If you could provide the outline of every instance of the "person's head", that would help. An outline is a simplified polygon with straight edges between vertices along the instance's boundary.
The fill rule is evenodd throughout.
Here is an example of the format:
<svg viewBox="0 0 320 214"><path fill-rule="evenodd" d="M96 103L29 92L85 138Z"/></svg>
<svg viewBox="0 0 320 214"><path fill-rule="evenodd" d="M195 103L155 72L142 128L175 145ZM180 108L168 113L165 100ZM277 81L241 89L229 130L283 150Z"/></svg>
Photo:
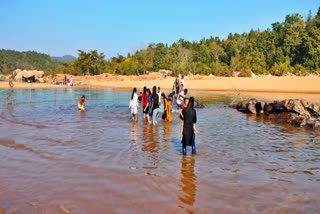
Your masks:
<svg viewBox="0 0 320 214"><path fill-rule="evenodd" d="M189 100L189 102L188 107L192 109L194 108L194 97L190 97Z"/></svg>
<svg viewBox="0 0 320 214"><path fill-rule="evenodd" d="M162 100L163 99L167 99L165 94L163 93L161 93Z"/></svg>
<svg viewBox="0 0 320 214"><path fill-rule="evenodd" d="M132 100L134 96L134 92L135 94L137 90L136 88L133 88L131 99Z"/></svg>
<svg viewBox="0 0 320 214"><path fill-rule="evenodd" d="M85 99L85 96L84 95L80 98Z"/></svg>
<svg viewBox="0 0 320 214"><path fill-rule="evenodd" d="M158 92L160 92L160 87L158 87Z"/></svg>
<svg viewBox="0 0 320 214"><path fill-rule="evenodd" d="M156 94L157 93L157 89L156 86L153 86L153 94Z"/></svg>
<svg viewBox="0 0 320 214"><path fill-rule="evenodd" d="M172 91L172 95L175 95L175 91Z"/></svg>
<svg viewBox="0 0 320 214"><path fill-rule="evenodd" d="M147 92L150 96L151 95L151 91L148 87Z"/></svg>
<svg viewBox="0 0 320 214"><path fill-rule="evenodd" d="M181 79L184 79L184 75L183 76L182 74Z"/></svg>
<svg viewBox="0 0 320 214"><path fill-rule="evenodd" d="M185 98L184 101L184 106L187 107L189 103L189 98Z"/></svg>
<svg viewBox="0 0 320 214"><path fill-rule="evenodd" d="M146 94L147 90L146 86L144 86L143 89L143 94Z"/></svg>
<svg viewBox="0 0 320 214"><path fill-rule="evenodd" d="M188 92L188 89L186 87L184 90L184 91L185 96Z"/></svg>

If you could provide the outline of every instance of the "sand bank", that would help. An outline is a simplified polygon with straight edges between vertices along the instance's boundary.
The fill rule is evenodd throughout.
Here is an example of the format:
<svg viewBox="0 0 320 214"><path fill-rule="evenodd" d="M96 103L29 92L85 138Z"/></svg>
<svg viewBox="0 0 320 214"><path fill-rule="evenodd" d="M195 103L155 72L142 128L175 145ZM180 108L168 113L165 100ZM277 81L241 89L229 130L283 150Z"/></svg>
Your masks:
<svg viewBox="0 0 320 214"><path fill-rule="evenodd" d="M301 77L268 77L250 78L228 77L213 77L193 76L185 78L185 84L190 92L205 93L239 95L245 98L248 97L252 97L263 98L271 100L291 98L302 98L314 101L320 101L320 77L315 76ZM99 75L97 76L78 76L74 77L74 84L73 88L86 88L90 89L101 88L112 88L126 90L130 90L135 86L140 92L145 85L150 88L155 85L161 87L162 91L169 93L173 85L175 78L171 77L164 78L160 75L154 74L152 75L128 76ZM63 88L68 86L59 84L59 80L63 78L63 75L58 75L58 84L43 83L26 83L14 82L14 88ZM0 82L0 88L9 88L8 82Z"/></svg>

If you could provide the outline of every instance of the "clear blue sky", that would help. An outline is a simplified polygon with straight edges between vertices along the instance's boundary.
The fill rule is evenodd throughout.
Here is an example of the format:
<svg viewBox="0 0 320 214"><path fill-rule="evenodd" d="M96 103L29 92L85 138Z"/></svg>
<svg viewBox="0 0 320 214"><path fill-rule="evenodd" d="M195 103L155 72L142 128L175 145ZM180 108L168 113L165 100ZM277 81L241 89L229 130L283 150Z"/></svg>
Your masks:
<svg viewBox="0 0 320 214"><path fill-rule="evenodd" d="M104 53L109 58L118 54L126 55L147 46L148 44L161 42L170 45L181 38L190 41L198 41L203 38L214 37L226 38L229 33L239 33L248 32L252 29L264 30L271 27L274 22L283 22L287 14L300 13L305 19L310 9L314 17L320 5L320 0L222 0L218 1L212 0L163 0L159 1L147 0L125 0L121 1L113 0L10 0L0 0L0 49L11 49L21 51L33 50L55 56L62 56L66 54L77 56L77 50L97 50Z"/></svg>

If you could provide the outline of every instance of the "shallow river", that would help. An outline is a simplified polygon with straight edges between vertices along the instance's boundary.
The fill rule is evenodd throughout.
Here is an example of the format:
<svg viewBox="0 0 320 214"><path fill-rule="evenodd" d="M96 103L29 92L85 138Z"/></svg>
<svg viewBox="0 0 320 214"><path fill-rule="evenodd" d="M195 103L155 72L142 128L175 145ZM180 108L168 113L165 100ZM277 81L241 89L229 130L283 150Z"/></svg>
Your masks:
<svg viewBox="0 0 320 214"><path fill-rule="evenodd" d="M192 156L189 148L187 156L182 156L179 135L180 120L175 112L172 123L165 122L158 118L159 122L157 126L150 125L142 119L140 112L138 124L132 124L128 107L130 92L109 90L88 90L84 91L73 89L45 90L0 90L0 212L11 213L203 213L317 213L320 209L320 137L319 132L264 122L226 107L229 103L234 101L233 97L213 95L198 96L207 106L203 109L197 109L197 127L200 132L196 137L197 154ZM82 95L86 95L86 112L80 114L77 110L77 100Z"/></svg>

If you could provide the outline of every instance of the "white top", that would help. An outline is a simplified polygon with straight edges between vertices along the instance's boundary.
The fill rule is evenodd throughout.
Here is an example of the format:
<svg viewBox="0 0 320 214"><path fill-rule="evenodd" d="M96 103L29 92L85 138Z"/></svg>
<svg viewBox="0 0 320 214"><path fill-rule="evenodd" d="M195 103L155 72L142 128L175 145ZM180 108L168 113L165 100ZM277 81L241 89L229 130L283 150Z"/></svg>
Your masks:
<svg viewBox="0 0 320 214"><path fill-rule="evenodd" d="M183 84L183 87L186 88L184 79L181 79L180 84Z"/></svg>
<svg viewBox="0 0 320 214"><path fill-rule="evenodd" d="M184 100L185 96L184 91L182 91L178 94L177 103L179 105L183 105Z"/></svg>
<svg viewBox="0 0 320 214"><path fill-rule="evenodd" d="M130 99L129 108L134 107L140 108L139 107L138 95L135 93L134 92L133 99Z"/></svg>

